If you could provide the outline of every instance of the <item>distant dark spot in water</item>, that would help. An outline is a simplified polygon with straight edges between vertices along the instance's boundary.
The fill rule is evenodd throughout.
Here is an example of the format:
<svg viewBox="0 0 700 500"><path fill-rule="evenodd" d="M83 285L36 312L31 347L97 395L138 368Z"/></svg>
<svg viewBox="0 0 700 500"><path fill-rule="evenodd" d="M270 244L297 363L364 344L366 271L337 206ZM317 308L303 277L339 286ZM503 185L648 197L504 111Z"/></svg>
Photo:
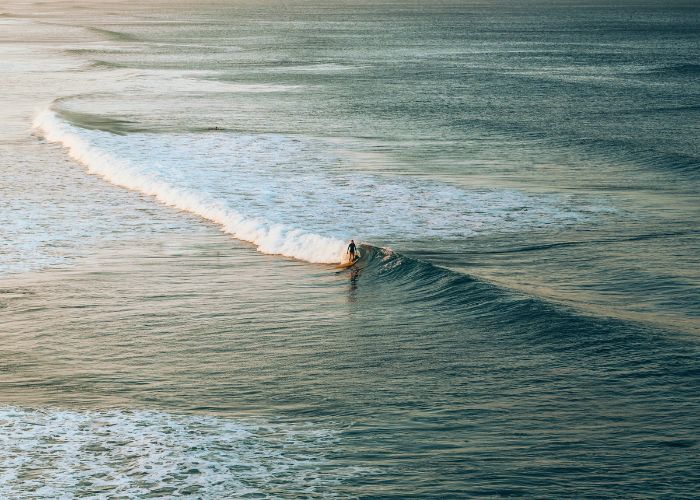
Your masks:
<svg viewBox="0 0 700 500"><path fill-rule="evenodd" d="M700 73L700 64L686 63L680 64L674 64L668 65L650 70L639 72L645 74L662 74L672 75L676 74L681 75L691 75Z"/></svg>
<svg viewBox="0 0 700 500"><path fill-rule="evenodd" d="M4 289L0 289L0 296L4 299L12 299L21 298L27 296L35 295L34 292L26 289L16 288L6 288Z"/></svg>
<svg viewBox="0 0 700 500"><path fill-rule="evenodd" d="M673 448L690 448L695 446L697 442L692 440L669 440L667 441L661 441L659 444L662 446Z"/></svg>
<svg viewBox="0 0 700 500"><path fill-rule="evenodd" d="M630 236L618 237L613 237L601 239L584 241L568 241L545 244L541 244L524 247L491 249L484 251L472 251L471 254L511 253L515 253L546 250L561 247L584 246L598 245L608 243L629 242L649 240L653 239L670 238L680 236L690 236L700 233L694 230L687 231L649 233Z"/></svg>
<svg viewBox="0 0 700 500"><path fill-rule="evenodd" d="M24 289L19 289L8 288L4 289L0 289L0 299L3 299L0 303L0 310L9 308L11 301L16 300L35 295L35 293L31 291Z"/></svg>

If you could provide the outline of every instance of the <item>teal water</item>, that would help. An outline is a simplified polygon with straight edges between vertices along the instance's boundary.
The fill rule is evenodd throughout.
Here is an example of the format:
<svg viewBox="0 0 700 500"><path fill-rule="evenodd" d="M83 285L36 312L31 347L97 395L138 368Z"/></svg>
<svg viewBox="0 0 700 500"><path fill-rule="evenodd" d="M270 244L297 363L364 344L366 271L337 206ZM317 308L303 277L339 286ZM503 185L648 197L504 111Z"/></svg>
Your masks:
<svg viewBox="0 0 700 500"><path fill-rule="evenodd" d="M117 2L80 5L52 2L31 8L9 4L0 21L8 79L1 85L12 101L3 140L0 277L1 364L0 381L0 494L10 497L192 495L196 497L561 497L693 498L698 485L700 260L698 185L698 14L691 4L467 3L161 3L138 6ZM339 272L334 266L350 237L362 242L363 259L354 269Z"/></svg>

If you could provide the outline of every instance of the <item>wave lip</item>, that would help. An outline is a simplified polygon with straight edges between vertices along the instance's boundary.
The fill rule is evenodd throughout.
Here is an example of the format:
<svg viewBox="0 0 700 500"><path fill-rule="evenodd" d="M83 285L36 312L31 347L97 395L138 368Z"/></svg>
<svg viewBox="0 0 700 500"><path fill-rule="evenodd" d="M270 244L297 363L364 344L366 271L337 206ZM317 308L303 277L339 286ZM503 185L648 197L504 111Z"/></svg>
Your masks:
<svg viewBox="0 0 700 500"><path fill-rule="evenodd" d="M342 260L345 243L341 240L312 233L282 224L275 224L258 218L248 217L227 206L219 200L197 191L176 187L161 177L140 172L127 160L117 158L93 144L74 127L63 121L52 110L45 110L35 118L33 125L36 130L40 131L48 142L57 143L65 147L71 157L87 167L88 172L102 177L111 183L155 198L166 205L195 214L220 226L222 230L235 238L253 243L261 253L282 255L314 263L336 263Z"/></svg>

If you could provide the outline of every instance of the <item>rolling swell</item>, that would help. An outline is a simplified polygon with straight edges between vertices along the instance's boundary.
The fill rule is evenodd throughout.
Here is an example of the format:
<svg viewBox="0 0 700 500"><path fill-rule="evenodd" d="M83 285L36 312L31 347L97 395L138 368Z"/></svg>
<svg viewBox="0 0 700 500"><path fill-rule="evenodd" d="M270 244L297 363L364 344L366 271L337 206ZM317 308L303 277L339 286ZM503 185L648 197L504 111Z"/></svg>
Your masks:
<svg viewBox="0 0 700 500"><path fill-rule="evenodd" d="M638 72L641 74L648 74L660 76L692 76L700 74L700 64L697 64L688 62L686 63L680 63L664 65L659 67L647 69L647 70Z"/></svg>
<svg viewBox="0 0 700 500"><path fill-rule="evenodd" d="M669 238L673 238L681 236L699 235L700 231L690 230L684 231L661 232L653 233L648 233L631 236L601 238L601 239L581 241L567 241L533 245L523 246L512 248L503 248L491 249L482 251L478 250L473 250L469 253L476 254L501 254L530 252L558 248L584 246L610 243L627 242L633 242L657 239Z"/></svg>
<svg viewBox="0 0 700 500"><path fill-rule="evenodd" d="M392 301L394 297L400 297L405 306L425 308L450 316L454 321L487 332L497 332L510 342L525 343L530 347L548 345L559 351L596 356L609 354L619 347L632 346L644 352L637 356L649 356L649 361L654 363L658 353L669 352L675 361L668 360L670 364L678 364L677 356L686 361L693 359L695 348L690 351L670 349L675 332L659 330L658 326L648 327L644 324L618 318L598 316L548 301L543 298L498 286L469 275L450 270L382 248L362 244L363 256L355 271L357 280L363 282L377 300ZM656 354L653 347L657 343L660 349Z"/></svg>

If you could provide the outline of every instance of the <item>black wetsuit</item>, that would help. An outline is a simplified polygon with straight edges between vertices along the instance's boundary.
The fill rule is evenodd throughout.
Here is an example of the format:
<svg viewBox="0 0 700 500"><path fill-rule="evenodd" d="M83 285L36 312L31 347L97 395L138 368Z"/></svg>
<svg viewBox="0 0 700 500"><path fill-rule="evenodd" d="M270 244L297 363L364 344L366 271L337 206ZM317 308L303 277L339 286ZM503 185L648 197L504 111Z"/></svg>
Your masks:
<svg viewBox="0 0 700 500"><path fill-rule="evenodd" d="M348 251L350 255L354 258L356 254L356 247L355 243L350 243L348 247Z"/></svg>

